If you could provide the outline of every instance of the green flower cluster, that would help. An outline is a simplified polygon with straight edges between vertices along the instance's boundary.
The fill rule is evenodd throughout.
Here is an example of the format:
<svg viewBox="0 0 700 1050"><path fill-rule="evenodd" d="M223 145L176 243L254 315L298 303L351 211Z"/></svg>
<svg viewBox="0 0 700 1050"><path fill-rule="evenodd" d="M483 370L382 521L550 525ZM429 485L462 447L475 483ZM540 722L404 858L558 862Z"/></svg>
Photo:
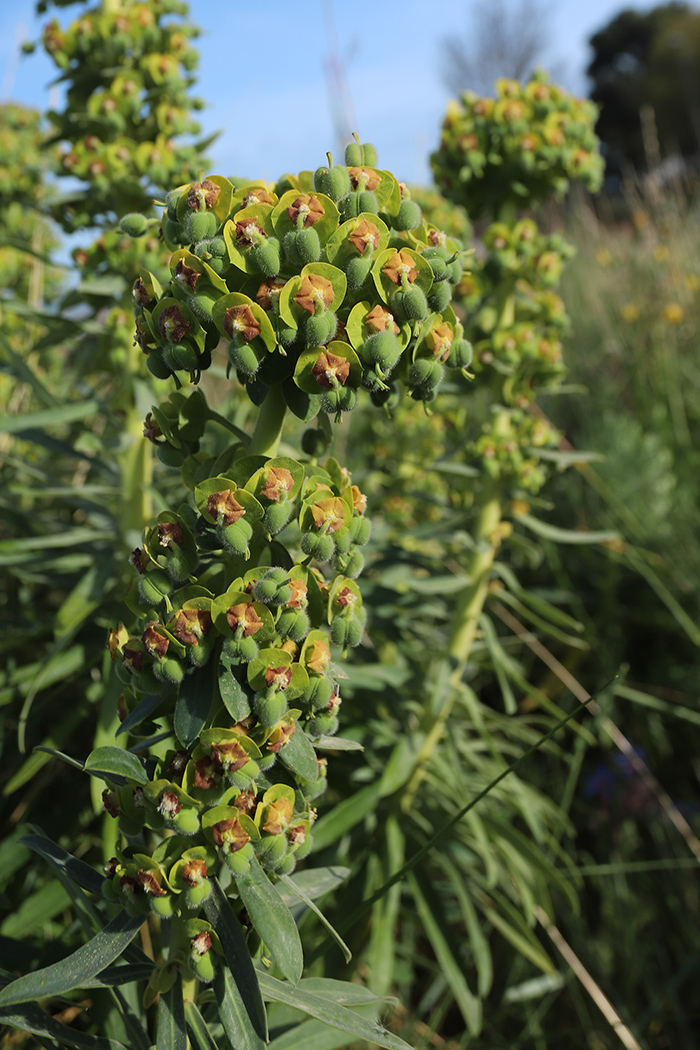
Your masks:
<svg viewBox="0 0 700 1050"><path fill-rule="evenodd" d="M58 208L56 216L69 231L89 224L97 216L110 213L117 196L126 211L148 208L150 202L143 185L170 185L177 180L194 177L201 163L202 143L185 145L175 142L177 136L199 134L199 125L192 120L190 110L202 104L187 97L198 58L189 41L198 31L180 19L187 15L187 5L176 0L160 0L156 3L124 1L116 5L101 4L81 15L64 31L55 19L46 26L42 40L44 48L63 72L62 80L68 82L64 110L50 113L56 139L62 143L61 158L62 171L88 184L90 188L66 207ZM49 5L39 4L40 12Z"/></svg>
<svg viewBox="0 0 700 1050"><path fill-rule="evenodd" d="M560 234L542 234L533 220L524 218L511 225L500 222L492 223L483 234L485 253L474 259L471 272L463 277L456 294L457 308L465 314L465 330L475 349L473 368L474 373L497 371L503 378L503 396L505 403L523 405L533 400L538 389L558 384L564 373L560 337L569 327L563 302L554 289L558 286L563 266L574 251Z"/></svg>
<svg viewBox="0 0 700 1050"><path fill-rule="evenodd" d="M592 103L575 97L549 82L546 73L537 73L525 86L513 80L503 79L496 82L496 98L481 98L469 91L451 102L443 123L441 143L431 160L437 186L445 196L466 207L471 220L485 214L498 215L502 207L526 207L551 195L565 192L571 179L577 179L593 192L601 185L604 164L597 150L598 142L594 132L597 109Z"/></svg>
<svg viewBox="0 0 700 1050"><path fill-rule="evenodd" d="M192 499L174 512L164 512L129 559L139 574L126 599L130 609L143 621L135 633L120 625L110 633L109 646L125 688L120 699L122 730L136 740L149 740L162 723L174 745L164 755L146 760L118 790L104 792L105 809L118 819L121 832L134 843L123 847L108 867L109 893L130 911L193 919L209 894L212 876L235 881L248 875L253 858L273 876L290 872L311 847L312 801L324 791L326 762L315 749L332 746L338 722L340 672L332 660L331 644L343 649L359 643L366 625L362 597L355 579L364 565L361 550L370 533L365 497L333 458L322 467L285 457L248 456L236 459L224 475L208 476L208 460L194 479ZM200 979L210 979L210 944L206 952L196 952L189 964ZM141 841L143 829L168 834L150 853Z"/></svg>
<svg viewBox="0 0 700 1050"><path fill-rule="evenodd" d="M509 413L507 424L502 420L500 425L490 424L483 425L481 437L467 446L468 457L480 464L483 471L490 478L506 482L513 493L520 491L531 494L538 492L547 479L551 466L541 455L542 451L557 448L562 435L544 419L535 418L520 410L514 410Z"/></svg>
<svg viewBox="0 0 700 1050"><path fill-rule="evenodd" d="M337 415L354 407L359 389L366 388L378 405L391 400L398 379L417 400L432 401L447 366L464 370L471 360L471 349L450 303L463 272L463 245L424 219L420 208L391 173L377 168L373 149L356 142L346 148L346 166L329 165L270 185L260 182L235 183L215 175L168 193L162 228L164 240L173 249L170 284L164 289L153 275L143 270L134 290L137 318L136 340L146 355L149 370L160 379L186 371L194 382L211 363L212 352L223 339L227 344L228 366L247 387L252 400L259 405L268 387L281 385L287 407L305 421L322 410ZM137 236L145 230L143 217L135 213L124 218L121 229Z"/></svg>

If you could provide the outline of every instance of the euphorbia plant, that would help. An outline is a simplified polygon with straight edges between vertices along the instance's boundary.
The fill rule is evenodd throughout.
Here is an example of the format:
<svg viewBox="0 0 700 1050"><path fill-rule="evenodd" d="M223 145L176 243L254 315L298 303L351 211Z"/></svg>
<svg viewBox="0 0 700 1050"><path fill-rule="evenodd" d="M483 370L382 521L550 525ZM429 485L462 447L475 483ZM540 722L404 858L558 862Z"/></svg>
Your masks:
<svg viewBox="0 0 700 1050"><path fill-rule="evenodd" d="M147 416L145 431L167 463L181 467L183 497L157 517L130 558L135 578L126 598L131 620L111 630L108 645L121 681L119 742L93 750L84 769L107 782L103 802L122 835L103 882L83 866L70 865L80 884L93 890L119 911L88 946L64 963L19 979L0 992L3 1008L97 981L119 984L146 977L145 1008L159 996L157 1045L185 1045L186 1029L197 1042L215 1020L206 986L212 981L219 1019L233 1045L259 1046L268 1034L263 999L286 1002L354 1035L388 1047L404 1046L400 1040L337 1004L333 986L294 987L264 974L270 964L293 985L302 976L302 949L294 918L275 885L283 884L315 911L312 896L290 874L313 846L314 803L326 786L326 750L336 751L342 656L362 639L366 619L358 578L369 533L365 496L333 457L319 463L332 426L365 390L380 405L396 398L403 385L416 400L432 401L446 365L464 369L471 354L449 300L462 275L462 246L431 225L392 174L377 168L373 148L358 142L349 145L345 165L329 165L270 185L211 176L168 193L162 225L165 240L173 249L167 286L145 269L135 284L136 337L150 371L159 378L174 376L178 389ZM252 435L216 416L236 440L214 454L210 450L211 412L197 383L223 340L229 365L260 409ZM129 949L132 965L109 970L149 915L158 953L154 965ZM287 408L304 422L319 418L302 436L302 453L280 447ZM37 835L28 842L56 864L68 863L59 848ZM122 226L140 232L138 218L130 215ZM131 1015L131 1026L143 1039L142 1021ZM36 1016L26 1007L24 1020L30 1028Z"/></svg>

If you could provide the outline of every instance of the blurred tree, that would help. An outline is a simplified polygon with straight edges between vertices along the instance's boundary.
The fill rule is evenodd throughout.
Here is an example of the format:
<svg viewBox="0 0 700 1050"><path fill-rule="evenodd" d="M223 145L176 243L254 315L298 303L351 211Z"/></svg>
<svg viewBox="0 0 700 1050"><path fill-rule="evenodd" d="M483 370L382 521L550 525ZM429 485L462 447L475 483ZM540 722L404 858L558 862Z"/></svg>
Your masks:
<svg viewBox="0 0 700 1050"><path fill-rule="evenodd" d="M700 12L684 3L672 2L645 12L625 9L589 40L594 56L586 72L592 81L591 98L601 106L601 115L596 129L606 148L609 169L619 171L626 162L639 169L654 166L657 144L662 157L679 152L686 156L697 153L700 147ZM654 123L648 118L653 110Z"/></svg>
<svg viewBox="0 0 700 1050"><path fill-rule="evenodd" d="M551 4L543 0L472 0L468 13L468 30L463 36L452 36L443 40L444 54L443 82L456 96L466 89L490 97L493 93L496 79L505 77L517 80L525 80L545 58L549 43L548 26L551 22Z"/></svg>

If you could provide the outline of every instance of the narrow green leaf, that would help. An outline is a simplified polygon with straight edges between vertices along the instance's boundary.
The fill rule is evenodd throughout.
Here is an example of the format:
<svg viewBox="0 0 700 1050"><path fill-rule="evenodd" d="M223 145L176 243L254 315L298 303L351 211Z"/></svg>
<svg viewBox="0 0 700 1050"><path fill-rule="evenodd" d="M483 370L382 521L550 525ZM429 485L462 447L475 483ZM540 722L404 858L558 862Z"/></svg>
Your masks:
<svg viewBox="0 0 700 1050"><path fill-rule="evenodd" d="M315 868L304 869L289 877L294 885L294 893L284 889L283 884L277 883L275 887L285 903L290 907L294 904L297 893L297 888L301 888L304 894L314 900L335 889L350 875L352 869L342 866Z"/></svg>
<svg viewBox="0 0 700 1050"><path fill-rule="evenodd" d="M279 981L267 974L261 974L260 983L264 997L272 1001L281 1002L304 1012L329 1025L351 1034L372 1044L392 1050L411 1050L408 1044L398 1037L389 1032L378 1022L370 1021L323 995L305 990L303 985L292 985Z"/></svg>
<svg viewBox="0 0 700 1050"><path fill-rule="evenodd" d="M20 1003L24 1003L64 994L76 988L82 987L84 982L97 975L119 957L133 939L144 920L143 916L132 917L125 912L121 912L89 942L64 960L19 978L12 982L0 991L0 1008Z"/></svg>
<svg viewBox="0 0 700 1050"><path fill-rule="evenodd" d="M670 703L657 697L633 688L622 683L613 685L613 693L621 698L630 700L642 706L655 710L661 711L663 714L696 724L700 724L700 713L679 703Z"/></svg>
<svg viewBox="0 0 700 1050"><path fill-rule="evenodd" d="M89 401L79 401L58 407L44 410L26 415L18 416L0 415L0 431L8 433L20 433L25 430L34 429L42 429L81 421L101 410L100 402L96 400Z"/></svg>
<svg viewBox="0 0 700 1050"><path fill-rule="evenodd" d="M211 706L216 679L214 662L210 660L205 666L185 675L180 687L174 715L174 730L183 747L188 748L200 734L205 724Z"/></svg>
<svg viewBox="0 0 700 1050"><path fill-rule="evenodd" d="M503 700L506 713L513 716L517 711L517 703L504 668L509 661L501 644L491 619L483 612L478 620L486 646L488 650L492 667L497 678Z"/></svg>
<svg viewBox="0 0 700 1050"><path fill-rule="evenodd" d="M175 982L170 990L161 993L159 998L157 1028L157 1035L156 1050L187 1050L187 1036L185 1026L185 1018L181 975L178 973Z"/></svg>
<svg viewBox="0 0 700 1050"><path fill-rule="evenodd" d="M203 906L208 920L217 932L223 948L226 961L248 1015L249 1023L257 1037L265 1043L268 1039L267 1016L258 981L257 972L253 965L241 927L216 879L212 879L212 893Z"/></svg>
<svg viewBox="0 0 700 1050"><path fill-rule="evenodd" d="M226 653L222 653L219 661L218 674L219 691L224 705L234 721L241 721L250 714L250 704L247 696L242 686L231 672L233 664L232 659Z"/></svg>
<svg viewBox="0 0 700 1050"><path fill-rule="evenodd" d="M230 970L221 966L217 971L213 985L213 990L219 1009L219 1016L231 1045L236 1050L264 1050L265 1043L252 1027L247 1010Z"/></svg>
<svg viewBox="0 0 700 1050"><path fill-rule="evenodd" d="M271 1041L267 1050L337 1050L354 1042L355 1038L352 1034L345 1032L314 1019L309 1019L288 1029ZM370 1005L359 1008L362 1014L370 1023L374 1018L374 1012Z"/></svg>
<svg viewBox="0 0 700 1050"><path fill-rule="evenodd" d="M296 732L290 737L285 745L280 749L278 757L285 766L304 780L313 782L318 779L319 771L316 754L314 748L309 739L301 727L297 725Z"/></svg>
<svg viewBox="0 0 700 1050"><path fill-rule="evenodd" d="M79 1050L128 1050L120 1041L92 1035L65 1025L58 1021L34 1004L26 1004L20 1007L14 1007L10 1010L0 1010L0 1024L10 1026Z"/></svg>
<svg viewBox="0 0 700 1050"><path fill-rule="evenodd" d="M134 728L143 723L164 701L166 697L156 694L152 694L145 697L124 719L119 726L115 734L117 737L121 734L130 732Z"/></svg>
<svg viewBox="0 0 700 1050"><path fill-rule="evenodd" d="M119 776L144 784L149 782L149 778L143 764L136 755L112 745L107 745L97 748L88 756L84 768L86 772L102 773Z"/></svg>
<svg viewBox="0 0 700 1050"><path fill-rule="evenodd" d="M379 783L373 783L365 787L349 798L345 799L317 821L313 829L314 848L319 851L334 843L375 809L379 793Z"/></svg>
<svg viewBox="0 0 700 1050"><path fill-rule="evenodd" d="M352 953L344 941L334 928L330 922L314 902L289 876L282 874L279 879L293 891L316 915L331 935L342 951L345 961L349 963L352 958Z"/></svg>
<svg viewBox="0 0 700 1050"><path fill-rule="evenodd" d="M29 834L22 837L19 841L44 858L60 873L64 873L77 885L98 897L102 895L104 880L100 874L83 861L72 856L47 837L39 834Z"/></svg>
<svg viewBox="0 0 700 1050"><path fill-rule="evenodd" d="M600 531L574 530L564 529L541 520L531 515L521 514L515 514L514 518L533 532L544 539L552 540L557 543L582 544L591 544L604 543L620 540L620 534L615 530Z"/></svg>
<svg viewBox="0 0 700 1050"><path fill-rule="evenodd" d="M442 852L437 855L438 863L449 879L453 890L457 898L465 925L474 963L477 970L478 992L482 998L487 995L493 985L493 963L488 941L484 934L469 893L465 887L463 873Z"/></svg>
<svg viewBox="0 0 700 1050"><path fill-rule="evenodd" d="M364 747L360 742L352 739L326 735L324 734L314 740L314 747L318 749L323 749L341 751L363 751Z"/></svg>
<svg viewBox="0 0 700 1050"><path fill-rule="evenodd" d="M236 887L259 935L269 949L279 967L287 979L294 983L300 979L303 969L303 953L298 931L292 915L255 857L254 857L247 875L236 880Z"/></svg>
<svg viewBox="0 0 700 1050"><path fill-rule="evenodd" d="M0 926L0 935L17 939L31 935L43 929L44 925L70 905L70 898L66 891L58 880L54 879L22 901L19 906L8 914Z"/></svg>
<svg viewBox="0 0 700 1050"><path fill-rule="evenodd" d="M423 928L431 944L441 971L449 986L470 1033L475 1036L479 1034L482 1024L482 1012L480 999L470 990L460 966L451 949L442 924L437 917L435 899L429 904L420 886L418 878L411 872L407 877L407 882L416 903L417 912Z"/></svg>
<svg viewBox="0 0 700 1050"><path fill-rule="evenodd" d="M185 1002L185 1018L188 1031L195 1050L219 1050L219 1047L215 1041L205 1021L196 1005L189 1000Z"/></svg>

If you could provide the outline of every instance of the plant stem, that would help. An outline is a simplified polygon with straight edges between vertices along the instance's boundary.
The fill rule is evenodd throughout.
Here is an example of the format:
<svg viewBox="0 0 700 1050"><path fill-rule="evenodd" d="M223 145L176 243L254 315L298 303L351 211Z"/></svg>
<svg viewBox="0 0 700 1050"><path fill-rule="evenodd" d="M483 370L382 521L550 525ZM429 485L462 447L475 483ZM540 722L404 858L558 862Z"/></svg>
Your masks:
<svg viewBox="0 0 700 1050"><path fill-rule="evenodd" d="M248 453L273 457L277 454L283 428L286 410L286 404L283 394L281 384L269 388L266 396L260 407L254 431L250 441Z"/></svg>
<svg viewBox="0 0 700 1050"><path fill-rule="evenodd" d="M499 530L502 514L502 484L500 479L487 478L484 483L481 495L481 507L475 531L475 548L466 566L466 571L469 581L459 596L452 623L446 654L456 663L449 680L448 694L437 715L429 709L422 720L427 733L415 759L413 772L401 794L401 807L405 812L409 811L421 782L424 778L430 761L444 733L446 724L458 695L459 687L476 635L479 620L488 592L490 573L500 542ZM494 432L501 432L509 427L510 414L508 410L501 410L494 420Z"/></svg>

